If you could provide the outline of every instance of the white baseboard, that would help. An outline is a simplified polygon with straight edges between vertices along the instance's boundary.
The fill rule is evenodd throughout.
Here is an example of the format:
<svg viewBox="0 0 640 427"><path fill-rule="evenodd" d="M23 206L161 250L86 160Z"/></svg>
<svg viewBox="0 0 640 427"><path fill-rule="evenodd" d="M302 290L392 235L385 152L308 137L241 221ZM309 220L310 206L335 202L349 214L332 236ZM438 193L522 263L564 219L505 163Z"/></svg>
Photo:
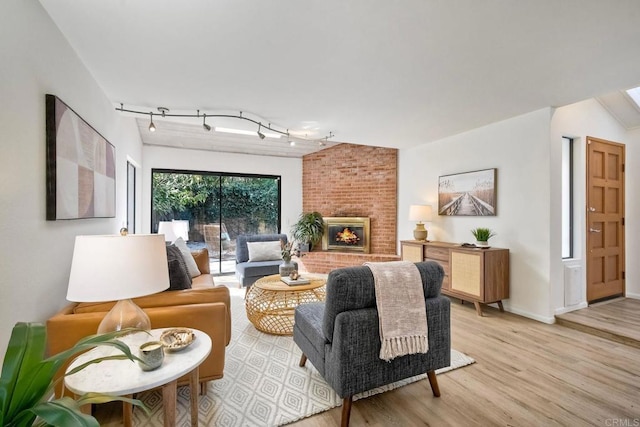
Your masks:
<svg viewBox="0 0 640 427"><path fill-rule="evenodd" d="M635 293L631 293L627 292L625 296L628 298L636 299L640 299L640 294Z"/></svg>
<svg viewBox="0 0 640 427"><path fill-rule="evenodd" d="M549 317L536 314L510 306L509 308L505 307L505 311L535 320L543 323L550 324L555 323L555 317L553 316Z"/></svg>
<svg viewBox="0 0 640 427"><path fill-rule="evenodd" d="M569 307L562 307L555 310L555 315L559 315L563 314L580 309L588 307L588 306L587 302L583 302Z"/></svg>

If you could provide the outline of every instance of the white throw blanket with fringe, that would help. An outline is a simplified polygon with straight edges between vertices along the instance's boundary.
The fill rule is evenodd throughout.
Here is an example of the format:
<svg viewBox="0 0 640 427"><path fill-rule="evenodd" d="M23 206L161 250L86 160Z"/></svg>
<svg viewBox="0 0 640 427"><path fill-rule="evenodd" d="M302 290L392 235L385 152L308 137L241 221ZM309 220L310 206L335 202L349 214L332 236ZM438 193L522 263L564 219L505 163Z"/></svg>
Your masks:
<svg viewBox="0 0 640 427"><path fill-rule="evenodd" d="M423 287L420 273L414 263L406 261L395 261L391 262L365 263L370 269L374 277L381 343L380 358L386 361L409 354L424 353L428 352L428 330Z"/></svg>

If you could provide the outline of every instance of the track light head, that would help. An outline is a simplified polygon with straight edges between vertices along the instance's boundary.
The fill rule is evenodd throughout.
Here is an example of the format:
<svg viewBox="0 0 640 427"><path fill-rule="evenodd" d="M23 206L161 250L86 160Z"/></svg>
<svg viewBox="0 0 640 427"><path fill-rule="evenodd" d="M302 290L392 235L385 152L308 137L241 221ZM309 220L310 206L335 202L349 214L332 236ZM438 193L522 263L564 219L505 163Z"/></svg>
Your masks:
<svg viewBox="0 0 640 427"><path fill-rule="evenodd" d="M265 137L265 135L264 134L260 132L261 128L261 124L260 122L259 127L257 133L257 134L262 141Z"/></svg>
<svg viewBox="0 0 640 427"><path fill-rule="evenodd" d="M204 113L203 116L203 128L207 131L211 131L211 126L207 124L206 123L206 113Z"/></svg>
<svg viewBox="0 0 640 427"><path fill-rule="evenodd" d="M150 123L149 128L148 128L150 132L154 132L156 131L156 127L154 123L153 122L153 113L150 113L150 118L151 116Z"/></svg>

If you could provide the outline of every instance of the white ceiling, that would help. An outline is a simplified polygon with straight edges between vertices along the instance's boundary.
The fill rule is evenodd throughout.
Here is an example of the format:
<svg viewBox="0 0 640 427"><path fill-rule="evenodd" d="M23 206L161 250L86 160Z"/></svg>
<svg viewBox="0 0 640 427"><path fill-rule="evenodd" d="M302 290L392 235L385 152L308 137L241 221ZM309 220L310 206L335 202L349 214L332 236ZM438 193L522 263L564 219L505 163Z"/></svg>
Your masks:
<svg viewBox="0 0 640 427"><path fill-rule="evenodd" d="M114 104L123 103L150 111L161 105L175 111L238 112L312 138L321 138L333 131L336 141L403 148L427 142L549 106L560 106L640 85L640 0L561 0L400 0L187 0L39 0ZM200 120L193 119L192 132L203 131ZM150 143L145 127L141 124L141 135ZM163 123L157 120L159 134ZM219 126L213 119L206 123Z"/></svg>

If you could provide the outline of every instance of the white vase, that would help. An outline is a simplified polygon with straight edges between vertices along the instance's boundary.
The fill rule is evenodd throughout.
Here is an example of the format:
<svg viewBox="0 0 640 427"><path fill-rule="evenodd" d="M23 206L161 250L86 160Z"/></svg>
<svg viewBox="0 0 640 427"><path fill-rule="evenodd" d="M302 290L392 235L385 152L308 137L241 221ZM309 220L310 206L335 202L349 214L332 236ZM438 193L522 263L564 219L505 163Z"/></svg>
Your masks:
<svg viewBox="0 0 640 427"><path fill-rule="evenodd" d="M289 276L291 272L296 270L296 265L290 260L283 260L283 263L279 265L279 272L281 277L287 277Z"/></svg>
<svg viewBox="0 0 640 427"><path fill-rule="evenodd" d="M489 246L488 241L476 241L476 246L481 247L487 247Z"/></svg>

